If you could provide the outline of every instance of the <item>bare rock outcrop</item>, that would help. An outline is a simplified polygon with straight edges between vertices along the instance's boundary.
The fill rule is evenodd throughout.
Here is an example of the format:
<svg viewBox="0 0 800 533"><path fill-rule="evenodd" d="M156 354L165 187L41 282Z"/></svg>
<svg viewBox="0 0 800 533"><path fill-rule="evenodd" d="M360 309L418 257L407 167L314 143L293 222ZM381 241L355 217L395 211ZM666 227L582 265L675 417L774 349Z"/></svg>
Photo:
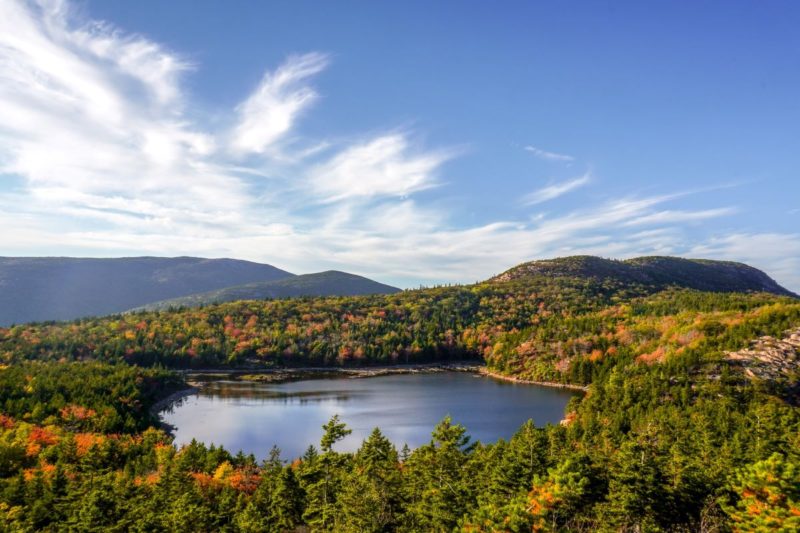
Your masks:
<svg viewBox="0 0 800 533"><path fill-rule="evenodd" d="M752 341L749 348L726 354L728 361L741 367L747 376L764 380L780 381L796 378L800 372L800 328L796 328L786 332L783 338L779 339L769 336L761 337Z"/></svg>

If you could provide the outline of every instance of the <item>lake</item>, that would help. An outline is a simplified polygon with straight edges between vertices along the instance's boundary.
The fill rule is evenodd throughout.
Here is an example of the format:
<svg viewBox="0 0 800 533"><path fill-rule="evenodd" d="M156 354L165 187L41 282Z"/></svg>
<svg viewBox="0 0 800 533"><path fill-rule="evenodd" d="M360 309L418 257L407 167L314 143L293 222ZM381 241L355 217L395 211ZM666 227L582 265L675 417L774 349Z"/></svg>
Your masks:
<svg viewBox="0 0 800 533"><path fill-rule="evenodd" d="M273 445L280 447L284 459L299 457L312 442L318 449L323 425L336 413L354 432L334 447L340 451L355 451L376 425L400 449L405 442L412 448L429 442L433 427L447 415L466 427L473 440L488 442L511 437L520 426L530 418L538 425L559 422L563 417L567 403L576 392L557 388L506 382L467 372L443 372L423 374L399 374L365 378L314 379L275 384L234 381L216 381L206 384L200 392L186 397L161 414L164 421L175 427L175 443L180 446L194 439L210 444L222 445L233 453L242 450L263 460Z"/></svg>

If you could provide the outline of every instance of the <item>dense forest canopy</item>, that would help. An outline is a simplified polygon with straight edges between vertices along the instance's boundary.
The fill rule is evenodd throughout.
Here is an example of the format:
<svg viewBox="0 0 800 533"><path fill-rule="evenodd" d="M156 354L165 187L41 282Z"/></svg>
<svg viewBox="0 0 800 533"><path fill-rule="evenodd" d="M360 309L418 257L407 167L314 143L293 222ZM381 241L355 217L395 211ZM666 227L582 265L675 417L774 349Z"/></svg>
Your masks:
<svg viewBox="0 0 800 533"><path fill-rule="evenodd" d="M800 526L800 412L797 406L800 300L771 292L714 292L620 277L546 273L527 270L525 274L469 286L432 288L389 295L236 302L162 312L142 312L74 322L20 325L0 330L0 479L0 530L291 531L304 525L314 531L796 531ZM181 377L160 367L352 365L462 359L483 359L493 372L529 379L588 385L588 394L571 402L562 425L541 427L526 423L509 442L475 443L457 420L443 420L433 431L430 443L415 450L398 450L377 429L355 454L336 452L336 444L349 430L335 417L325 427L324 437L301 457L281 457L277 449L261 464L250 456L196 442L176 451L167 434L155 427L151 407L163 394L181 388ZM748 350L752 340L770 338Z"/></svg>

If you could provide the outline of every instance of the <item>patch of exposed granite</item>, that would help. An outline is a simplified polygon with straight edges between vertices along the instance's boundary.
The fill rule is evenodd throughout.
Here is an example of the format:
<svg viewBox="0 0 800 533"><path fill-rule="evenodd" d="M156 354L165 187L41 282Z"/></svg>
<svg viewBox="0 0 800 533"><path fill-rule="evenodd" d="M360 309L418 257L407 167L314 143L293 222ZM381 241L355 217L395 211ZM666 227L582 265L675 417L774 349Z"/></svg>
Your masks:
<svg viewBox="0 0 800 533"><path fill-rule="evenodd" d="M740 366L748 377L772 381L796 380L800 371L800 327L786 331L782 340L769 336L764 336L752 341L750 347L738 351L726 353L726 360L733 364Z"/></svg>

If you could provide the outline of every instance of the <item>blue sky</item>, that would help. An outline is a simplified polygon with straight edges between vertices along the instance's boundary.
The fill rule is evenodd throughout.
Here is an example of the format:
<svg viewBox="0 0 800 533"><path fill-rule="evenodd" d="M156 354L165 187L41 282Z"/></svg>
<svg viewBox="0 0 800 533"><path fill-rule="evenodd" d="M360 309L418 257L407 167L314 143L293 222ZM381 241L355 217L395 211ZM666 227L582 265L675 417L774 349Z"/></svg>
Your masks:
<svg viewBox="0 0 800 533"><path fill-rule="evenodd" d="M402 286L480 280L524 260L582 253L622 258L653 253L740 260L762 268L793 290L800 290L800 96L800 4L787 2L503 2L244 2L0 1L0 225L0 255L145 255L234 257L267 262L298 273L340 268Z"/></svg>

